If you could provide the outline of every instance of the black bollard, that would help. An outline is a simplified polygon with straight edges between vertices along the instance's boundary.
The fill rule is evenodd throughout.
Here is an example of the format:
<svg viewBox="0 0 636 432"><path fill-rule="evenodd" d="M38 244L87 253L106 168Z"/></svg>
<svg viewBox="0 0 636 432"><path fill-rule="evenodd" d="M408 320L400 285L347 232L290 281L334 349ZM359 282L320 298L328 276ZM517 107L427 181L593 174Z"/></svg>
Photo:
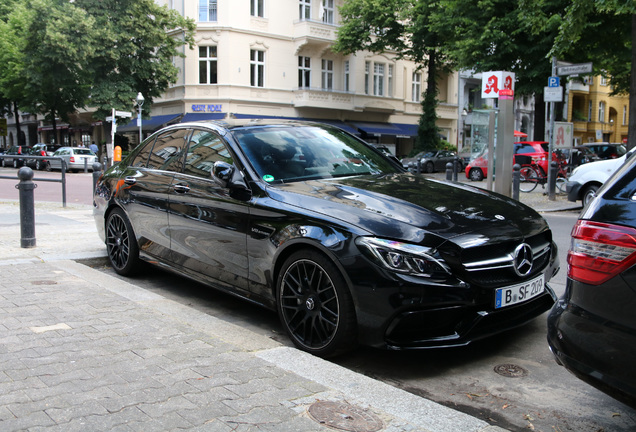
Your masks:
<svg viewBox="0 0 636 432"><path fill-rule="evenodd" d="M556 161L552 161L550 167L549 166L550 174L549 178L550 180L548 186L548 196L550 201L554 201L556 199L555 195L556 185L556 180L558 169L558 164Z"/></svg>
<svg viewBox="0 0 636 432"><path fill-rule="evenodd" d="M453 162L453 181L458 181L459 162L459 158L456 156L455 155Z"/></svg>
<svg viewBox="0 0 636 432"><path fill-rule="evenodd" d="M95 193L96 185L98 180L102 173L101 170L101 165L99 162L95 162L92 166L93 171L92 175L93 181L93 194Z"/></svg>
<svg viewBox="0 0 636 432"><path fill-rule="evenodd" d="M446 180L451 181L452 181L453 175L453 163L449 162L446 165Z"/></svg>
<svg viewBox="0 0 636 432"><path fill-rule="evenodd" d="M422 166L421 159L418 159L417 162L417 173L418 175L422 173Z"/></svg>
<svg viewBox="0 0 636 432"><path fill-rule="evenodd" d="M38 186L32 180L34 174L31 168L25 166L19 169L18 174L20 182L16 187L19 191L20 214L21 234L21 248L32 248L36 246L35 229L34 200L34 189Z"/></svg>
<svg viewBox="0 0 636 432"><path fill-rule="evenodd" d="M520 183L520 170L521 168L520 164L514 164L513 167L512 180L513 178L512 198L515 200L519 201Z"/></svg>

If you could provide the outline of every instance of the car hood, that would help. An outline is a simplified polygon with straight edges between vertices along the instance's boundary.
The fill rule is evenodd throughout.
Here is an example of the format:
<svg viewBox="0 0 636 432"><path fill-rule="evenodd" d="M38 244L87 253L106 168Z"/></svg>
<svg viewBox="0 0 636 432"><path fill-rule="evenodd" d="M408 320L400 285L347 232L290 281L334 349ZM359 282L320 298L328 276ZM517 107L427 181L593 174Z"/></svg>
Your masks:
<svg viewBox="0 0 636 432"><path fill-rule="evenodd" d="M381 176L367 176L299 182L269 186L270 197L279 201L344 221L372 235L419 243L432 235L447 240L451 239L465 247L500 239L526 238L548 229L546 221L531 208L507 197L464 184L439 181L409 174L397 174Z"/></svg>

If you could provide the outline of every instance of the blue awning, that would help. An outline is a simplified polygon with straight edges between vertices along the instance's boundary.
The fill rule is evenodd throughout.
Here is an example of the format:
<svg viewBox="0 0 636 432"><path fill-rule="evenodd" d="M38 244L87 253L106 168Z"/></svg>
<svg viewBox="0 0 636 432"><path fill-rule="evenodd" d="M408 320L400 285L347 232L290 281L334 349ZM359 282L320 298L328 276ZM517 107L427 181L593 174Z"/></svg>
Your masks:
<svg viewBox="0 0 636 432"><path fill-rule="evenodd" d="M374 122L350 122L356 127L365 134L369 136L376 136L376 137L384 135L400 137L412 137L417 136L418 125Z"/></svg>
<svg viewBox="0 0 636 432"><path fill-rule="evenodd" d="M186 113L180 122L202 121L207 120L220 120L225 119L226 113L213 112L211 113Z"/></svg>
<svg viewBox="0 0 636 432"><path fill-rule="evenodd" d="M172 123L176 123L183 114L172 114L166 115L153 116L149 119L142 119L142 128L143 132L153 132L167 125ZM137 124L137 118L131 120L127 125L117 128L117 133L123 133L138 132L140 127Z"/></svg>
<svg viewBox="0 0 636 432"><path fill-rule="evenodd" d="M418 124L404 124L394 123L392 124L400 129L401 129L402 133L401 135L409 137L416 137L418 134Z"/></svg>
<svg viewBox="0 0 636 432"><path fill-rule="evenodd" d="M241 114L236 113L231 115L237 119L269 119L292 120L297 120L328 124L328 125L335 126L348 132L355 135L360 135L360 133L357 129L342 121L338 120L295 117L270 116L264 115Z"/></svg>

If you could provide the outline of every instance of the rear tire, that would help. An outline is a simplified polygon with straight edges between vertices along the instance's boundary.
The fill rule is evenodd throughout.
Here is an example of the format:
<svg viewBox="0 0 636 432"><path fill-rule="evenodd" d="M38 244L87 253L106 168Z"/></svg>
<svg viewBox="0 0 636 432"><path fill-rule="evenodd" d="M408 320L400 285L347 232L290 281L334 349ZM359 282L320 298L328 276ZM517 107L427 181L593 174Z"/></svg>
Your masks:
<svg viewBox="0 0 636 432"><path fill-rule="evenodd" d="M520 169L520 176L519 191L527 193L532 192L536 187L539 181L539 175L535 169L529 166L525 166Z"/></svg>
<svg viewBox="0 0 636 432"><path fill-rule="evenodd" d="M586 206L589 202L593 200L599 188L597 185L591 185L587 187L586 187L582 195L582 200L583 206Z"/></svg>
<svg viewBox="0 0 636 432"><path fill-rule="evenodd" d="M469 177L471 181L482 181L484 177L483 172L480 168L471 168L469 172Z"/></svg>
<svg viewBox="0 0 636 432"><path fill-rule="evenodd" d="M140 266L139 250L135 234L129 221L123 210L116 208L109 214L106 224L106 241L108 256L113 268L119 275L130 276L134 274L139 270Z"/></svg>
<svg viewBox="0 0 636 432"><path fill-rule="evenodd" d="M278 313L282 324L291 340L299 349L324 358L330 357L352 349L356 342L356 320L352 297L343 276L334 264L322 254L312 250L301 250L291 255L284 263L278 276L276 298Z"/></svg>

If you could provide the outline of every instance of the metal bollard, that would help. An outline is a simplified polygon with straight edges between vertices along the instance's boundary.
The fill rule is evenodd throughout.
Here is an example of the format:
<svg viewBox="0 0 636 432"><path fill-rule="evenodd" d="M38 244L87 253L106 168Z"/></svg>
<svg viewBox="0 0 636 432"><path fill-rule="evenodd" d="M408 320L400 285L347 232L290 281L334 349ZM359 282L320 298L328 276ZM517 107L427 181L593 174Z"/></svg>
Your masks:
<svg viewBox="0 0 636 432"><path fill-rule="evenodd" d="M453 161L453 181L455 181L455 183L458 179L459 163L459 158L456 156Z"/></svg>
<svg viewBox="0 0 636 432"><path fill-rule="evenodd" d="M102 165L98 162L94 162L92 166L93 170L92 176L93 180L93 193L94 195L97 183L97 182L102 173L101 170Z"/></svg>
<svg viewBox="0 0 636 432"><path fill-rule="evenodd" d="M552 161L549 170L550 168L550 174L549 179L550 179L548 187L549 200L554 201L556 198L555 199L556 182L558 167L558 165L556 161Z"/></svg>
<svg viewBox="0 0 636 432"><path fill-rule="evenodd" d="M453 177L453 163L449 162L446 165L446 180L451 181Z"/></svg>
<svg viewBox="0 0 636 432"><path fill-rule="evenodd" d="M35 229L34 200L34 189L38 186L32 180L34 174L31 168L25 166L19 169L18 176L20 180L19 184L15 186L19 191L20 216L21 234L21 248L32 248L36 246Z"/></svg>
<svg viewBox="0 0 636 432"><path fill-rule="evenodd" d="M512 198L515 200L519 201L520 185L520 171L521 167L520 164L514 164L513 167L512 180L513 178Z"/></svg>
<svg viewBox="0 0 636 432"><path fill-rule="evenodd" d="M408 162L408 168L409 172L414 173L415 171L415 164L414 162L410 162L409 164Z"/></svg>
<svg viewBox="0 0 636 432"><path fill-rule="evenodd" d="M86 158L84 158L84 173L87 173L88 171L88 163Z"/></svg>
<svg viewBox="0 0 636 432"><path fill-rule="evenodd" d="M422 166L421 159L418 159L417 162L417 173L418 175L422 173Z"/></svg>

